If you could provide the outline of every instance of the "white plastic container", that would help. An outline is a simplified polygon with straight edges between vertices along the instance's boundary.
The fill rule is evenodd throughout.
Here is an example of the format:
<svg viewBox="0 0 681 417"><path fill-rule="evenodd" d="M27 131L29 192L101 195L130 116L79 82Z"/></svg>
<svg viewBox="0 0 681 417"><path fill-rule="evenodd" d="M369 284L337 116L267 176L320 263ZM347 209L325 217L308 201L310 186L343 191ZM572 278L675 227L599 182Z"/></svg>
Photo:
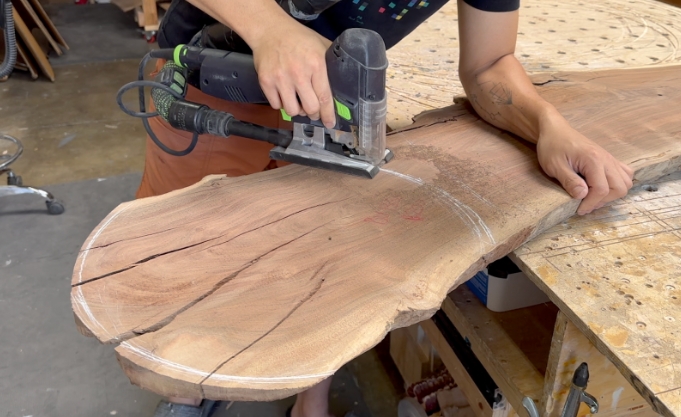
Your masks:
<svg viewBox="0 0 681 417"><path fill-rule="evenodd" d="M512 310L548 302L549 298L507 257L506 257L492 263L486 268L478 273L466 283L473 293L492 311L499 312Z"/></svg>

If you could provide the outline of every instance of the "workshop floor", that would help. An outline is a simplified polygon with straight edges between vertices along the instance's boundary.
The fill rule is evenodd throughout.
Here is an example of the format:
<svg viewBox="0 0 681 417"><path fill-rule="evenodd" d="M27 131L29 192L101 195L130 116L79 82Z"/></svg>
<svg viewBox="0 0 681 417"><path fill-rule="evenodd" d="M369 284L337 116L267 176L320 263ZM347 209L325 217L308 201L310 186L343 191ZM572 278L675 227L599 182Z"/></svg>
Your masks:
<svg viewBox="0 0 681 417"><path fill-rule="evenodd" d="M42 416L58 417L107 415L150 416L160 397L129 384L116 362L112 346L104 346L77 333L70 310L69 285L72 266L81 243L96 224L118 203L133 198L143 167L145 135L140 121L127 116L118 109L115 98L117 89L135 78L139 59L150 46L139 35L132 17L107 4L82 6L51 4L47 9L72 49L63 56L50 58L56 72L56 83L41 79L34 81L21 72L15 72L8 82L0 83L0 132L17 137L24 142L24 155L11 167L22 176L25 184L47 188L66 202L66 213L58 217L45 215L44 207L32 197L0 200L0 333L3 337L0 349L0 413L3 417ZM400 380L388 356L386 341L345 366L337 375L331 393L333 410L338 414L352 409L360 417L396 416L397 403L401 394ZM216 416L282 416L292 399L266 404L239 403L222 405Z"/></svg>

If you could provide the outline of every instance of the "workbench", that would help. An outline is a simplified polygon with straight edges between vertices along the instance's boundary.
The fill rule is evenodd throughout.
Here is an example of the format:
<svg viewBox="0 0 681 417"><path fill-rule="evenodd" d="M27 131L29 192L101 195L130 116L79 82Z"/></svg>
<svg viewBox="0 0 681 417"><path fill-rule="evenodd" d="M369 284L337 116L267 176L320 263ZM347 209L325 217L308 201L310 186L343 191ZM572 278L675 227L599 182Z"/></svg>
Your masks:
<svg viewBox="0 0 681 417"><path fill-rule="evenodd" d="M600 402L599 416L624 415L681 415L681 231L681 176L663 179L659 185L632 190L628 197L585 217L574 217L537 237L509 255L531 280L549 296L551 303L498 314L489 310L463 285L451 293L433 319L420 324L479 417L497 414L467 371L476 367L455 355L446 330L453 325L510 404L511 414L528 415L521 403L524 397L532 398L543 416L560 416L574 370L583 361L588 362L591 378L587 391ZM655 0L609 0L601 2L526 0L521 3L516 56L529 74L556 71L588 71L606 68L628 68L679 63L678 40L681 36L681 9ZM393 128L409 125L414 114L448 105L453 98L465 94L458 78L458 18L455 2L450 2L387 54L391 63L387 84L389 95L388 125ZM583 404L579 415L590 413Z"/></svg>
<svg viewBox="0 0 681 417"><path fill-rule="evenodd" d="M478 416L493 415L492 406L474 382L470 363L456 355L451 346L452 331L447 326L454 326L517 414L528 415L521 402L526 396L534 400L542 416L560 416L574 371L581 362L588 362L590 375L587 392L596 397L600 406L599 416L650 415L681 416L681 243L681 172L649 184L642 184L625 198L584 217L573 217L535 238L508 255L547 296L553 302L498 314L490 311L464 286L457 287L444 302L440 313L421 325L449 371L466 395ZM579 415L589 415L589 408L583 403Z"/></svg>

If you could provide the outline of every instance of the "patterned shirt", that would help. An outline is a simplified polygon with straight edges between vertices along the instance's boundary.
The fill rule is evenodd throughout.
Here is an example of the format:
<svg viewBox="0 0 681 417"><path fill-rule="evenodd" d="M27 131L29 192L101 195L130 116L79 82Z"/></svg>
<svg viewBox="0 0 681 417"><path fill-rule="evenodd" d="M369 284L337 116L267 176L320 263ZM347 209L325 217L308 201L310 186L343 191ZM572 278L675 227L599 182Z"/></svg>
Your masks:
<svg viewBox="0 0 681 417"><path fill-rule="evenodd" d="M342 0L320 14L315 20L306 23L309 27L330 40L334 40L346 29L359 27L372 30L382 35L387 49L395 45L446 4L448 0ZM163 19L158 37L159 47L170 48L189 41L204 26L214 24L215 20L185 0L173 0L170 8ZM519 9L519 0L463 0L468 4L483 11L498 12L513 11Z"/></svg>
<svg viewBox="0 0 681 417"><path fill-rule="evenodd" d="M449 0L341 0L310 23L309 27L330 40L337 38L345 29L360 27L375 31L381 35L388 49L395 45L446 4ZM517 10L519 6L519 0L465 0L467 4L484 11L500 12Z"/></svg>

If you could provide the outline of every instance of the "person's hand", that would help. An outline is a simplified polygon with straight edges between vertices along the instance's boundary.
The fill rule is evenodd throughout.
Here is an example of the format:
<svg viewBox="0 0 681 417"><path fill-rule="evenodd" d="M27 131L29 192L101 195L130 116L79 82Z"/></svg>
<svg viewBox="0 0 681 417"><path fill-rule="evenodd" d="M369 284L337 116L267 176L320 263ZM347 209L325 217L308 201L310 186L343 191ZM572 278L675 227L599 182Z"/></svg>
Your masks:
<svg viewBox="0 0 681 417"><path fill-rule="evenodd" d="M566 123L560 123L541 133L537 145L537 152L540 165L548 175L558 180L566 191L574 198L583 200L578 209L578 215L587 214L611 201L624 197L632 186L633 171L630 167L616 159L604 149L575 130Z"/></svg>
<svg viewBox="0 0 681 417"><path fill-rule="evenodd" d="M252 45L256 70L258 74L261 87L273 109L283 109L291 116L306 115L313 120L321 120L327 128L335 127L335 113L332 94L328 78L325 59L325 54L332 42L297 22L285 22L268 32Z"/></svg>

